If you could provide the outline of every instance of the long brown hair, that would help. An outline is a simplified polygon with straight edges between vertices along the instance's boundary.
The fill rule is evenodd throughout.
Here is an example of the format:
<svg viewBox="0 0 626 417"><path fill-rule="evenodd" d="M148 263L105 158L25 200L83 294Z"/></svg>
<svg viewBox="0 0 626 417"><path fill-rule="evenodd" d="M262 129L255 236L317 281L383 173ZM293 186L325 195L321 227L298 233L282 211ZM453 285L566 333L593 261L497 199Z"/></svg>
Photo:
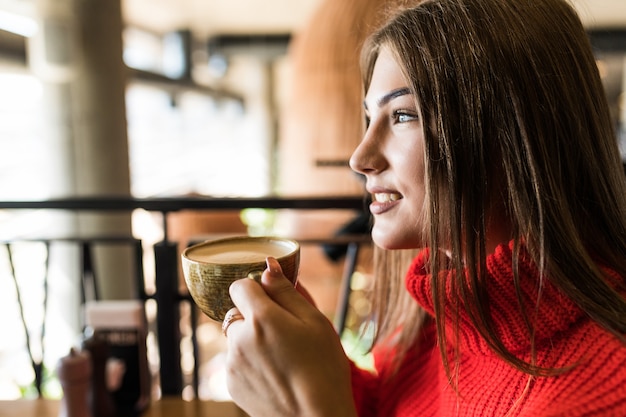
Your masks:
<svg viewBox="0 0 626 417"><path fill-rule="evenodd" d="M451 283L462 307L491 348L511 365L532 375L547 375L558 371L537 366L534 357L532 308L524 314L532 348L530 361L522 360L508 350L498 336L489 309L486 287L486 257L487 215L498 209L511 223L515 260L522 246L530 253L542 278L558 288L596 322L625 342L626 329L626 301L623 296L626 273L626 182L609 109L587 34L573 7L564 0L429 0L401 12L371 37L363 52L362 66L365 88L369 85L374 63L382 46L391 48L419 105L425 133L427 198L430 218L429 247L450 249L450 259L433 249L430 262L439 344L447 373L451 368L446 350L444 308L445 281L435 279L445 267L457 271ZM397 313L388 304L378 318L380 332ZM598 265L609 267L622 276L621 282L608 282ZM521 294L519 272L514 261L512 286ZM406 343L413 343L415 335L401 338Z"/></svg>
<svg viewBox="0 0 626 417"><path fill-rule="evenodd" d="M396 367L400 365L402 357L413 344L418 333L426 318L425 312L405 289L404 282L399 279L391 279L387 277L399 277L405 274L412 260L417 255L418 249L394 250L386 250L374 246L374 276L378 278L374 280L372 303L377 317L373 343L395 344L395 356L392 362Z"/></svg>

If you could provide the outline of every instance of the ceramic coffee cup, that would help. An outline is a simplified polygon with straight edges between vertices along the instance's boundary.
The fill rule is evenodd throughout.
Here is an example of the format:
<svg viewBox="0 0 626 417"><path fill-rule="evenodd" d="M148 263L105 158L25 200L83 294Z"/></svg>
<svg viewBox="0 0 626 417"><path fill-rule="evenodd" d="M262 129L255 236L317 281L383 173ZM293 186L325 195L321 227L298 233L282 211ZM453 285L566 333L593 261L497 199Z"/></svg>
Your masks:
<svg viewBox="0 0 626 417"><path fill-rule="evenodd" d="M218 321L222 321L227 311L234 306L229 294L229 287L232 282L238 279L245 278L260 279L262 273L266 268L266 257L274 257L279 262L286 277L295 285L297 280L300 256L300 247L297 241L279 237L262 237L238 236L199 243L184 250L182 254L182 266L185 282L194 301L207 316Z"/></svg>

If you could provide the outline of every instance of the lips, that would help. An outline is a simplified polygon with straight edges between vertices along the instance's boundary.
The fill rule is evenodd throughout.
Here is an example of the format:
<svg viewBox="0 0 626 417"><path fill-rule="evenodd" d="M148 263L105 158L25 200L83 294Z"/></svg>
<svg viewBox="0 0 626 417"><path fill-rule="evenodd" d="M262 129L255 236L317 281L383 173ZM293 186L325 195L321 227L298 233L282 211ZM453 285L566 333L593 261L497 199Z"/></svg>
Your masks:
<svg viewBox="0 0 626 417"><path fill-rule="evenodd" d="M380 191L376 192L372 192L372 202L370 205L370 212L375 215L379 215L384 213L390 210L397 205L399 201L403 198L401 194L393 192L383 191L385 192Z"/></svg>

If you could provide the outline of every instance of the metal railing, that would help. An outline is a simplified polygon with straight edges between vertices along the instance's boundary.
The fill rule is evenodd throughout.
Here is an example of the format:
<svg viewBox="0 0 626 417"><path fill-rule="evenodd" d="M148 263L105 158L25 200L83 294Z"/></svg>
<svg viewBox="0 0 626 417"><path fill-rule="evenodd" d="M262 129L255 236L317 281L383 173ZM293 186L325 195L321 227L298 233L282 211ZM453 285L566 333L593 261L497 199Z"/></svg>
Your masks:
<svg viewBox="0 0 626 417"><path fill-rule="evenodd" d="M183 388L183 375L181 367L180 334L180 311L179 306L181 302L192 302L189 294L179 292L179 251L178 242L169 241L167 219L169 213L185 210L217 211L230 210L238 211L251 208L264 209L316 210L342 209L363 213L366 199L362 196L339 196L337 197L309 197L223 198L199 197L140 198L122 197L88 197L66 198L32 201L0 201L0 209L11 210L59 210L73 212L83 211L96 212L130 212L139 209L162 214L163 240L153 245L155 265L155 291L151 294L147 294L143 285L143 273L138 271L139 289L139 297L145 300L154 299L157 305L156 328L160 361L160 377L161 391L163 395L180 395ZM341 333L345 324L350 287L350 279L355 267L360 246L370 242L369 234L348 234L340 237L330 236L328 238L304 240L301 244L338 245L346 248L346 257L336 320L337 331ZM195 362L193 380L194 392L198 393L198 366L197 344L194 331L193 336ZM109 238L104 236L71 237L82 245ZM192 308L192 329L196 330L196 309ZM140 258L137 265L142 265ZM135 239L131 235L127 239Z"/></svg>

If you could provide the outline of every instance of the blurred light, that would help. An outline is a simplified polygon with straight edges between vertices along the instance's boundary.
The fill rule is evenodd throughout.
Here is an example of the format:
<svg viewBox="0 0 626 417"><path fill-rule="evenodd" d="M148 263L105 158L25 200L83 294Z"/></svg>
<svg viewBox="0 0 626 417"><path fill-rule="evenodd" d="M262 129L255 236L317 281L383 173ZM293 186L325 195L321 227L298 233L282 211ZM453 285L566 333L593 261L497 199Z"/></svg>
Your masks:
<svg viewBox="0 0 626 417"><path fill-rule="evenodd" d="M228 70L229 66L228 61L226 57L220 54L210 54L208 62L208 67L210 72L214 77L219 78L223 78L226 74Z"/></svg>
<svg viewBox="0 0 626 417"><path fill-rule="evenodd" d="M38 32L38 25L33 19L15 14L0 10L0 29L26 37L32 37Z"/></svg>
<svg viewBox="0 0 626 417"><path fill-rule="evenodd" d="M9 73L0 73L0 91L2 91L2 98L0 101L0 111L7 110L5 111L20 109L34 108L43 95L43 87L41 81L29 74Z"/></svg>
<svg viewBox="0 0 626 417"><path fill-rule="evenodd" d="M163 36L162 43L163 74L171 78L180 78L186 75L187 68L185 54L185 44L183 36L180 32L169 32Z"/></svg>

